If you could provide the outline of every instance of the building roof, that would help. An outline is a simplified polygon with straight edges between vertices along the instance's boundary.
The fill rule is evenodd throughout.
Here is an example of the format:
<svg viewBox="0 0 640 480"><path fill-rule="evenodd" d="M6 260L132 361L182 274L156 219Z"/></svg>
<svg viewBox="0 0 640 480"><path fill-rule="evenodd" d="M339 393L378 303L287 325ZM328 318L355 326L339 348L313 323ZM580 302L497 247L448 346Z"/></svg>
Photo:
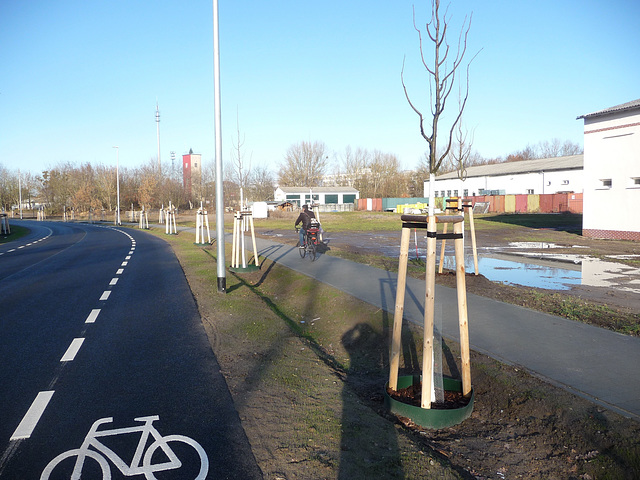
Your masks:
<svg viewBox="0 0 640 480"><path fill-rule="evenodd" d="M577 119L584 119L607 115L612 113L616 113L628 110L636 109L640 109L640 99L632 101L619 105L602 110L587 114L583 115L577 117Z"/></svg>
<svg viewBox="0 0 640 480"><path fill-rule="evenodd" d="M577 155L539 159L500 163L496 164L471 166L467 168L467 178L474 177L507 175L512 174L532 173L545 171L583 169L584 154ZM455 171L436 176L436 180L453 179L458 178L458 173Z"/></svg>
<svg viewBox="0 0 640 480"><path fill-rule="evenodd" d="M311 189L314 193L356 193L359 191L352 187L327 187L317 186L309 188L310 187L292 187L280 186L279 189L286 193L294 194L299 193L309 193Z"/></svg>

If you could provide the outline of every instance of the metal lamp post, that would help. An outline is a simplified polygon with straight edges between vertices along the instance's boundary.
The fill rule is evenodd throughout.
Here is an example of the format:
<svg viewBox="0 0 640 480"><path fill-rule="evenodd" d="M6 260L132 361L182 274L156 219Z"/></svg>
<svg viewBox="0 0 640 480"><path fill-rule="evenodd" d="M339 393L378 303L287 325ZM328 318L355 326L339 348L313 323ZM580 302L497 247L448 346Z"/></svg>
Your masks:
<svg viewBox="0 0 640 480"><path fill-rule="evenodd" d="M119 147L117 146L112 147L115 148L117 153L116 175L117 193L117 202L116 223L117 225L121 225L120 210L120 200L119 177Z"/></svg>
<svg viewBox="0 0 640 480"><path fill-rule="evenodd" d="M224 232L224 207L223 184L222 152L221 116L220 93L220 66L219 55L218 0L213 0L213 36L214 58L214 115L215 125L216 195L216 223L217 245L217 284L219 293L226 293L225 245Z"/></svg>

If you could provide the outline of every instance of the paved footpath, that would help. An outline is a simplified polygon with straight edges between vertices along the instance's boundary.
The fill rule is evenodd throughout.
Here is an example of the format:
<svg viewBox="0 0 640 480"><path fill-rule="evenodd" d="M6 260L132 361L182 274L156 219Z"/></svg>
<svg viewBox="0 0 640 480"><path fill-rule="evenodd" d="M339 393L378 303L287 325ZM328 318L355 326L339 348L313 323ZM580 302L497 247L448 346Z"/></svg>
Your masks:
<svg viewBox="0 0 640 480"><path fill-rule="evenodd" d="M474 295L468 294L468 308L471 348L506 363L517 365L550 382L628 417L640 421L640 339L574 321ZM328 255L320 255L315 262L300 258L296 247L258 238L257 242L259 254L381 308L394 315L397 274ZM436 285L436 312L442 311L443 335L458 341L457 301L455 289ZM405 319L422 325L425 290L425 280L408 278L405 302ZM247 248L251 249L251 242L247 240Z"/></svg>

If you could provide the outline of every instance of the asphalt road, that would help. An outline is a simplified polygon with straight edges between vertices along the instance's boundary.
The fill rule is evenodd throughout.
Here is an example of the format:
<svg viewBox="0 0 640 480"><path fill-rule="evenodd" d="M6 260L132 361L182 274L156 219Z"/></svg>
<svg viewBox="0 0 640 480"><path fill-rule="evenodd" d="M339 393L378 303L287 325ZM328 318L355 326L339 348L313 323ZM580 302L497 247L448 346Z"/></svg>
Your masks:
<svg viewBox="0 0 640 480"><path fill-rule="evenodd" d="M70 478L73 469L83 457L82 478L106 478L105 468L110 470L111 478L204 478L262 478L198 314L196 305L178 261L166 242L138 230L79 224L44 222L20 222L31 229L30 235L0 247L0 479Z"/></svg>

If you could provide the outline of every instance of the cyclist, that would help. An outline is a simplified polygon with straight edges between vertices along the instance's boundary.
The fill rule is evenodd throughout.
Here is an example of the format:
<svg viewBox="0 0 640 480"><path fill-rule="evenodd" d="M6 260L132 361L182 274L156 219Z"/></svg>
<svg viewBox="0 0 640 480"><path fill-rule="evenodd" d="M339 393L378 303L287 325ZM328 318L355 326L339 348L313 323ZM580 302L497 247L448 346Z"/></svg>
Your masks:
<svg viewBox="0 0 640 480"><path fill-rule="evenodd" d="M315 219L315 216L313 212L309 210L306 204L302 206L302 210L295 223L295 227L297 228L298 224L302 223L302 226L299 231L299 248L304 248L305 242L305 238L306 232L311 222L311 219Z"/></svg>

